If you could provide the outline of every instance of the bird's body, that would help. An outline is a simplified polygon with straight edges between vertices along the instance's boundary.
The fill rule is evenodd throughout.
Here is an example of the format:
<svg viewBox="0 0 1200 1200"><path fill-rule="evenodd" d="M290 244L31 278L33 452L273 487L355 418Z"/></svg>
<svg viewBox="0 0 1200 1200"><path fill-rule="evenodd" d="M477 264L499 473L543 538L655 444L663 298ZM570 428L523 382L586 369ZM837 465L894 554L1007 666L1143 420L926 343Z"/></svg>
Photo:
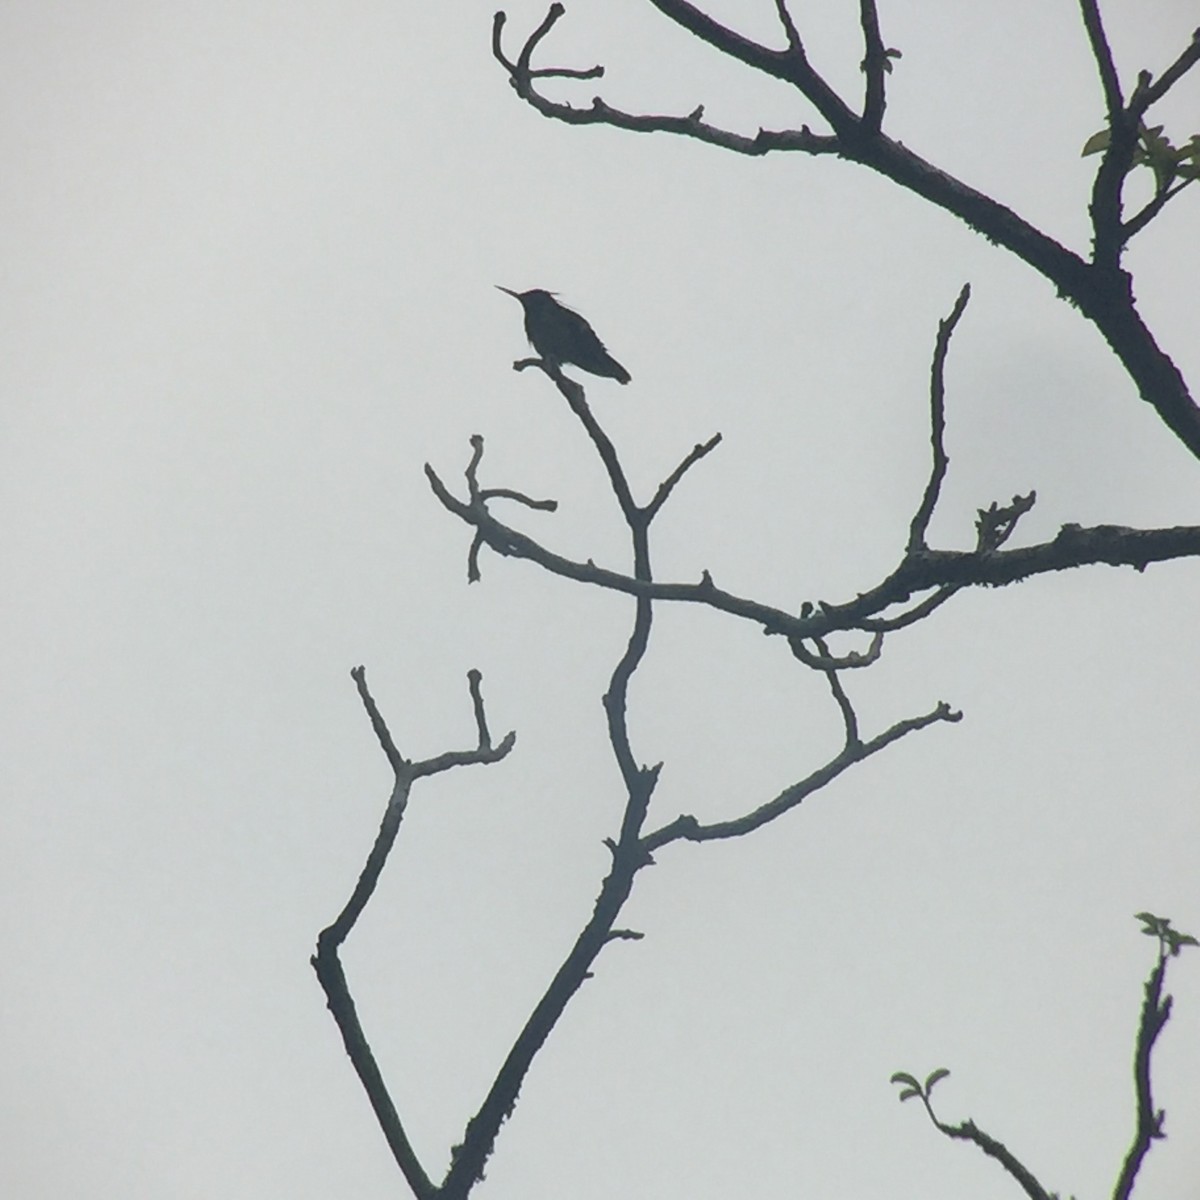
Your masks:
<svg viewBox="0 0 1200 1200"><path fill-rule="evenodd" d="M539 288L520 293L500 286L503 291L519 300L523 306L525 329L529 342L544 361L557 368L568 363L596 375L615 379L625 385L631 378L626 369L612 357L586 320L579 314L559 303L550 292Z"/></svg>

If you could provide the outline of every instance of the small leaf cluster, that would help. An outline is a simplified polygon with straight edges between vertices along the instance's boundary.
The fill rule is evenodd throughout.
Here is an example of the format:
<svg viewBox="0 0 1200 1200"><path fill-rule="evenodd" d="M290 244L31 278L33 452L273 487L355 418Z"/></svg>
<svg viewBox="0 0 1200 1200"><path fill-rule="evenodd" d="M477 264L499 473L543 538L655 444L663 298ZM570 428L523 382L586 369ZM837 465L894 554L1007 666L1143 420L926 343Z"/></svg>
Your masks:
<svg viewBox="0 0 1200 1200"><path fill-rule="evenodd" d="M903 1102L914 1097L919 1097L927 1104L932 1088L941 1080L951 1074L948 1068L938 1068L928 1075L923 1084L912 1075L905 1072L897 1072L891 1076L890 1083L903 1085L903 1089L899 1095L899 1100Z"/></svg>
<svg viewBox="0 0 1200 1200"><path fill-rule="evenodd" d="M1157 191L1163 192L1175 181L1190 182L1200 177L1200 134L1194 134L1182 145L1176 147L1164 133L1164 125L1151 127L1139 122L1139 132L1132 159L1132 166L1148 166L1154 173ZM1088 138L1081 153L1084 157L1106 151L1111 143L1111 130L1106 128Z"/></svg>
<svg viewBox="0 0 1200 1200"><path fill-rule="evenodd" d="M1139 912L1135 917L1144 924L1141 933L1157 938L1164 953L1173 957L1178 955L1182 947L1200 945L1196 937L1181 932L1172 928L1169 918L1163 918L1148 912Z"/></svg>

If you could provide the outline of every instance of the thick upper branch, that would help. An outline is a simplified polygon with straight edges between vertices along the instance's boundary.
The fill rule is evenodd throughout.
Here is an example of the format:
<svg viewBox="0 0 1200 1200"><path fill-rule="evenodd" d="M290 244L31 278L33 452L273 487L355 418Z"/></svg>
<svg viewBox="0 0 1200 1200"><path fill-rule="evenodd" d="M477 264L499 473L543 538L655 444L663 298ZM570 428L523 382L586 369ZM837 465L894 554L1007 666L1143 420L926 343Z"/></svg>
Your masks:
<svg viewBox="0 0 1200 1200"><path fill-rule="evenodd" d="M1043 573L1090 565L1132 566L1141 571L1151 563L1200 556L1200 525L1144 530L1112 526L1084 527L1066 524L1053 541L1022 548L985 552L923 549L905 558L900 567L880 583L845 604L823 604L805 617L719 588L706 573L699 583L646 582L587 562L579 562L554 553L529 536L501 523L482 507L473 507L454 497L429 464L424 467L433 492L446 509L477 530L495 553L531 560L556 575L606 589L661 600L701 604L760 625L768 633L808 639L841 630L872 629L869 619L918 594L932 589L1003 585Z"/></svg>
<svg viewBox="0 0 1200 1200"><path fill-rule="evenodd" d="M809 62L799 34L786 21L787 45L779 50L757 43L716 21L687 0L649 0L660 12L722 53L797 88L831 126L832 135L815 134L808 129L757 133L753 138L704 124L702 107L686 117L643 116L614 110L597 97L589 110L549 101L533 89L538 75L573 73L561 68L533 72L526 51L514 64L499 46L502 13L494 28L494 52L509 72L518 93L546 116L572 123L605 123L637 131L661 130L693 136L742 154L761 154L777 149L837 155L867 166L958 218L990 241L1014 253L1054 285L1060 297L1070 300L1095 324L1123 364L1142 397L1195 456L1200 457L1200 413L1180 372L1157 344L1135 309L1131 279L1119 266L1121 248L1130 235L1120 221L1120 185L1130 167L1140 114L1200 60L1200 33L1156 82L1145 72L1133 97L1112 123L1113 139L1099 169L1092 199L1094 256L1090 262L1057 242L1003 204L941 170L881 131L882 77L868 73L868 98L861 117L840 98ZM1094 4L1081 0L1107 96L1111 102L1115 78ZM557 3L525 47L529 52L563 12ZM873 5L862 0L868 41L878 49L872 24Z"/></svg>

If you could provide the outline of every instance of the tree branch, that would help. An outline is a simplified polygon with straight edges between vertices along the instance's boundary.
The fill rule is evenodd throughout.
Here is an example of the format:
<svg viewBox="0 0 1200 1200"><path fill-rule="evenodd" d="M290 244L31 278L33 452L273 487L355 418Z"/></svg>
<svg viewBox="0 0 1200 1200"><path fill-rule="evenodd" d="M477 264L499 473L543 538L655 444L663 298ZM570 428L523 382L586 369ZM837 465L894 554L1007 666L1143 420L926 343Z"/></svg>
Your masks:
<svg viewBox="0 0 1200 1200"><path fill-rule="evenodd" d="M466 1127L462 1143L453 1149L451 1165L441 1187L441 1200L462 1200L481 1177L503 1121L511 1114L523 1082L536 1055L579 987L590 975L596 957L608 942L633 936L627 931L614 932L613 926L631 890L635 874L651 861L638 841L660 768L639 766L634 757L626 718L629 683L646 654L652 622L652 599L635 594L635 613L629 640L614 669L603 700L610 741L627 792L618 841L608 841L613 857L612 869L603 882L591 916L510 1050L479 1110ZM636 504L615 448L588 407L583 388L551 364L539 362L583 426L603 464L631 536L634 581L650 584L649 526L686 470L718 444L719 436L695 448L663 482L650 503L643 508ZM465 511L474 519L489 520L482 491L476 491ZM440 500L452 499L427 465L426 472Z"/></svg>
<svg viewBox="0 0 1200 1200"><path fill-rule="evenodd" d="M840 631L887 631L889 619L874 619L886 609L932 589L958 589L968 586L1001 586L1046 573L1093 565L1130 566L1142 572L1149 564L1200 556L1200 525L1146 530L1107 525L1091 527L1065 524L1052 541L1018 549L990 552L925 549L909 557L879 584L844 604L823 604L805 617L720 589L706 571L698 584L647 582L586 562L575 561L550 551L528 536L454 497L428 463L424 468L433 493L447 510L475 528L494 552L531 561L553 574L604 589L657 600L701 604L760 625L766 633L807 639Z"/></svg>
<svg viewBox="0 0 1200 1200"><path fill-rule="evenodd" d="M1134 1067L1136 1102L1136 1119L1134 1137L1113 1194L1114 1200L1127 1200L1131 1196L1137 1175L1153 1141L1165 1138L1165 1111L1155 1109L1152 1094L1151 1059L1155 1044L1170 1017L1173 1002L1170 996L1163 997L1162 993L1169 959L1178 956L1182 947L1200 945L1196 938L1172 928L1169 920L1144 911L1136 916L1144 923L1142 932L1159 940L1157 961L1144 985L1144 997L1135 1048Z"/></svg>
<svg viewBox="0 0 1200 1200"><path fill-rule="evenodd" d="M809 64L798 32L781 51L768 48L725 27L685 0L649 0L664 15L722 53L797 88L832 127L832 136L813 134L810 130L766 132L750 137L704 125L700 106L688 118L643 116L613 110L597 97L590 110L552 103L536 93L529 59L533 48L562 12L556 3L514 64L505 55L498 41L505 17L498 13L493 26L493 48L519 95L545 116L575 124L608 124L638 132L663 131L691 136L737 153L759 155L775 150L838 155L873 170L956 217L989 240L1015 254L1054 285L1060 297L1071 301L1099 330L1124 367L1141 396L1194 455L1200 458L1200 413L1178 368L1158 346L1136 310L1130 276L1119 268L1121 247L1120 188L1131 162L1140 114L1200 59L1200 39L1196 38L1156 84L1146 75L1119 122L1099 168L1092 195L1093 254L1090 262L1061 245L1004 205L948 174L881 132L864 116L857 116ZM548 74L567 73L557 67Z"/></svg>
<svg viewBox="0 0 1200 1200"><path fill-rule="evenodd" d="M1174 186L1169 186L1156 192L1155 196L1136 214L1123 224L1122 237L1126 244L1153 220L1167 203L1197 179L1194 175L1181 180Z"/></svg>
<svg viewBox="0 0 1200 1200"><path fill-rule="evenodd" d="M1130 108L1135 110L1139 116L1164 97L1173 86L1200 61L1200 27L1193 32L1189 44L1155 82L1151 82L1151 77L1148 72L1143 73L1145 77L1145 86L1140 84L1130 102Z"/></svg>
<svg viewBox="0 0 1200 1200"><path fill-rule="evenodd" d="M850 747L861 745L857 716L840 680L836 667L831 666L824 671L832 694L842 716L845 736L845 746ZM823 639L817 639L817 645L822 657L828 661L830 657L827 645ZM878 635L873 641L873 648L882 646L882 635Z"/></svg>
<svg viewBox="0 0 1200 1200"><path fill-rule="evenodd" d="M721 441L721 434L717 433L705 443L695 445L692 450L659 486L653 498L643 509L648 519L652 520L690 467L711 452Z"/></svg>
<svg viewBox="0 0 1200 1200"><path fill-rule="evenodd" d="M786 0L776 0L777 13L786 35L788 47L791 51L803 53L803 45L798 30L787 6Z"/></svg>
<svg viewBox="0 0 1200 1200"><path fill-rule="evenodd" d="M911 733L938 722L958 722L963 715L940 702L936 708L927 714L902 720L867 742L848 741L839 754L803 780L789 786L770 801L739 817L704 825L691 815L680 815L666 825L642 837L641 843L647 853L653 853L663 846L681 840L699 842L743 836L773 821L796 807L805 799L831 782L851 766L872 756L887 746Z"/></svg>
<svg viewBox="0 0 1200 1200"><path fill-rule="evenodd" d="M968 1141L976 1145L987 1155L997 1160L1007 1173L1014 1178L1030 1200L1052 1200L1049 1195L1036 1178L1005 1145L978 1128L973 1121L968 1120L957 1125L949 1125L937 1120L930 1108L929 1113L936 1127L948 1138Z"/></svg>
<svg viewBox="0 0 1200 1200"><path fill-rule="evenodd" d="M394 774L394 783L376 839L349 900L337 918L318 935L316 952L311 961L348 1054L395 1159L417 1200L437 1200L438 1192L416 1156L361 1025L338 953L371 897L394 844L415 779L455 766L498 761L507 755L516 741L511 731L496 748L491 745L480 688L481 674L473 669L468 676L478 738L476 750L451 752L424 761L410 762L400 752L366 684L365 668L358 666L351 673L372 726Z"/></svg>
<svg viewBox="0 0 1200 1200"><path fill-rule="evenodd" d="M1118 118L1124 104L1118 76L1110 47L1102 23L1097 0L1080 0L1081 14L1092 52L1100 77L1108 120L1110 127Z"/></svg>
<svg viewBox="0 0 1200 1200"><path fill-rule="evenodd" d="M886 74L891 68L891 62L883 44L875 0L860 0L860 21L864 42L864 56L861 67L866 77L865 97L862 118L863 125L868 131L876 132L880 130L886 106Z"/></svg>
<svg viewBox="0 0 1200 1200"><path fill-rule="evenodd" d="M926 548L926 535L948 467L948 458L944 445L945 423L945 400L944 367L953 333L964 312L970 297L970 285L965 283L947 319L940 321L931 369L930 397L932 462L930 476L921 502L911 523L907 551L910 555Z"/></svg>

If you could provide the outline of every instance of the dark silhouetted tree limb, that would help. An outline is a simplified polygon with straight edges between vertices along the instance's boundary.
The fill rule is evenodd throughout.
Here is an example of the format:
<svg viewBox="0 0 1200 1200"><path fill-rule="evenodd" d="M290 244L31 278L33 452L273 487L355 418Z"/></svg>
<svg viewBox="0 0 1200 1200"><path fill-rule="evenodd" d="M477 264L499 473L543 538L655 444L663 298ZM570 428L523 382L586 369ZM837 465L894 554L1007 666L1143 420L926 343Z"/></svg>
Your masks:
<svg viewBox="0 0 1200 1200"><path fill-rule="evenodd" d="M1168 960L1178 955L1183 947L1200 945L1196 938L1173 929L1169 920L1144 911L1136 916L1143 924L1142 932L1159 939L1158 959L1144 986L1145 996L1135 1045L1134 1068L1137 1113L1134 1139L1113 1192L1113 1200L1129 1200L1139 1170L1152 1141L1163 1138L1164 1111L1154 1109L1151 1092L1151 1054L1155 1043L1170 1015L1172 998L1161 996ZM997 1161L1032 1200L1058 1200L1058 1193L1049 1193L1026 1166L1003 1144L983 1131L971 1119L955 1125L941 1121L933 1110L930 1096L933 1088L951 1073L947 1068L938 1068L922 1082L906 1071L893 1074L890 1081L902 1088L898 1098L902 1101L919 1098L930 1121L946 1137L970 1142Z"/></svg>
<svg viewBox="0 0 1200 1200"><path fill-rule="evenodd" d="M978 512L976 546L970 550L937 550L926 545L926 535L946 475L944 370L950 342L969 299L969 287L964 287L947 317L940 323L932 361L930 387L931 473L910 526L908 540L899 565L882 580L844 603L806 604L798 614L721 589L706 570L698 583L670 583L622 573L554 553L526 534L498 520L487 503L494 496L518 497L524 504L553 511L554 501L534 501L510 489L481 489L476 478L484 444L478 434L472 440L472 457L467 469L468 499L457 498L428 463L424 468L432 490L444 507L475 530L468 561L468 578L478 580L478 552L484 545L501 555L526 559L561 577L645 599L699 604L760 625L767 634L786 636L793 644L839 632L891 633L925 618L964 587L1006 585L1049 572L1101 564L1145 569L1149 564L1200 555L1200 526L1142 530L1108 525L1088 528L1067 523L1049 543L1003 550L1021 517L1032 508L1036 495L1017 496L1007 506L994 502ZM515 362L515 368L540 367L553 379L589 433L605 466L623 513L637 524L655 516L685 471L717 446L719 435L695 447L659 487L652 501L639 508L616 464L616 452L583 401L577 384L537 359ZM913 601L902 613L888 611ZM840 667L863 665L848 659Z"/></svg>
<svg viewBox="0 0 1200 1200"><path fill-rule="evenodd" d="M493 24L493 50L519 96L546 117L572 124L606 124L636 132L666 132L695 138L741 154L760 155L774 150L837 155L873 170L942 209L1017 256L1053 284L1059 296L1072 302L1098 329L1124 367L1142 397L1195 456L1200 457L1200 413L1178 368L1158 345L1136 309L1131 277L1119 264L1127 240L1147 224L1182 187L1163 189L1128 225L1121 222L1122 185L1132 167L1142 117L1200 60L1200 32L1157 80L1144 71L1128 103L1123 106L1117 74L1094 0L1081 2L1083 23L1100 71L1108 115L1109 141L1097 173L1091 202L1092 252L1089 260L1063 246L999 201L945 172L883 132L885 71L896 51L884 50L876 4L860 0L866 91L860 116L809 63L800 32L784 3L776 4L788 43L782 50L762 45L715 20L687 0L649 0L658 11L720 53L796 88L828 124L831 134L815 134L806 126L790 131L763 131L751 137L706 125L701 104L687 117L646 116L615 110L597 96L588 109L550 100L536 89L538 78L571 74L573 68L532 68L532 54L566 10L555 2L514 61L503 51L504 12L496 13ZM602 67L573 74L599 78Z"/></svg>
<svg viewBox="0 0 1200 1200"><path fill-rule="evenodd" d="M418 779L463 765L494 763L506 757L515 743L515 733L508 733L498 746L492 744L485 717L480 672L472 670L468 676L477 733L477 745L473 750L447 752L430 759L411 761L401 755L366 683L365 669L360 666L352 671L359 695L394 775L394 783L378 833L353 893L338 917L318 935L316 953L311 960L346 1049L394 1157L417 1200L433 1200L441 1194L420 1164L391 1098L358 1017L357 1012L339 956L340 949L373 894L396 839L413 784Z"/></svg>

